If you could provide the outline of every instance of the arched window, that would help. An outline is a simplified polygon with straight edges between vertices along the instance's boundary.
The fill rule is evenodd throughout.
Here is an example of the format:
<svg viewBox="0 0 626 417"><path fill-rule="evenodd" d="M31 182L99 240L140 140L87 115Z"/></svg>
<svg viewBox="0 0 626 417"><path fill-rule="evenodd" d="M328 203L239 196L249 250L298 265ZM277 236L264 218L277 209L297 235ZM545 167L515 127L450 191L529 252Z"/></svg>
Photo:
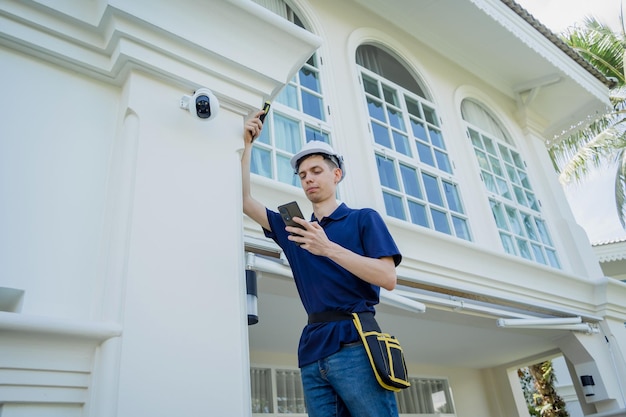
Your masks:
<svg viewBox="0 0 626 417"><path fill-rule="evenodd" d="M387 215L467 240L471 240L469 224L463 205L460 191L453 174L453 168L441 129L441 123L435 106L426 95L418 80L391 54L374 45L360 45L356 52L356 61L359 67L364 96L366 101L380 182Z"/></svg>
<svg viewBox="0 0 626 417"><path fill-rule="evenodd" d="M540 204L532 188L528 177L526 165L521 156L515 149L509 135L498 120L485 107L473 100L465 99L461 105L462 118L466 122L468 135L472 143L491 208L505 252L560 269L560 263L545 221L541 218Z"/></svg>
<svg viewBox="0 0 626 417"><path fill-rule="evenodd" d="M321 140L331 144L331 128L327 120L326 109L322 87L319 55L315 53L307 61L274 100L272 104L272 109L266 119L262 135L254 143L251 162L251 172L289 184L300 187L300 181L291 168L289 160L307 142L314 140ZM294 11L283 0L254 0L259 4L299 26L306 29Z"/></svg>

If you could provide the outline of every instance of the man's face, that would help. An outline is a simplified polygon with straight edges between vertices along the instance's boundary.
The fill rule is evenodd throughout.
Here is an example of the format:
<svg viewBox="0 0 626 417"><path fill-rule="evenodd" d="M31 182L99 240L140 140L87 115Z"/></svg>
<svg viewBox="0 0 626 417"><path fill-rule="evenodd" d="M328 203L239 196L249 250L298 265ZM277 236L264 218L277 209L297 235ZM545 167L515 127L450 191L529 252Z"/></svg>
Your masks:
<svg viewBox="0 0 626 417"><path fill-rule="evenodd" d="M322 155L313 155L301 161L298 171L302 187L307 197L311 202L316 203L322 202L329 198L335 198L336 185L341 178L341 170L338 168L331 168Z"/></svg>

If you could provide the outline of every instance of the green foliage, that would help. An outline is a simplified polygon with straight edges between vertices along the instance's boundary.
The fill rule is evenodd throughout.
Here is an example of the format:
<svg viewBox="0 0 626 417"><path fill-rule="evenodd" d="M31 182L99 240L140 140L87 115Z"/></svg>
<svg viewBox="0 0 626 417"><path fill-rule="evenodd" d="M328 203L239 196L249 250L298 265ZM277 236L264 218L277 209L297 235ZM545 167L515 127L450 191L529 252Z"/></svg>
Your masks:
<svg viewBox="0 0 626 417"><path fill-rule="evenodd" d="M556 377L554 374L551 361L547 361L517 370L527 403L530 415L540 417L569 417L569 414L565 408L565 403L555 390Z"/></svg>
<svg viewBox="0 0 626 417"><path fill-rule="evenodd" d="M555 142L549 149L550 156L563 183L580 182L595 168L610 165L616 167L614 187L617 214L622 226L626 229L626 85L624 70L624 52L626 48L626 36L622 19L622 34L614 33L609 27L590 17L585 18L582 26L575 26L561 35L563 40L607 77L616 81L615 86L608 92L612 107L585 124L581 122L574 133Z"/></svg>

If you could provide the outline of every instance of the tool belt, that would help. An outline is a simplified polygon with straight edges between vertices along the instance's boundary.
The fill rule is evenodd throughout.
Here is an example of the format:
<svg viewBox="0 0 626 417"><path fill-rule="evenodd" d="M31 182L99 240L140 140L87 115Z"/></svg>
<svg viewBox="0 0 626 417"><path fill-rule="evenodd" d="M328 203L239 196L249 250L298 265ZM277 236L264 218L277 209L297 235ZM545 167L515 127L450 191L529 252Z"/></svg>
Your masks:
<svg viewBox="0 0 626 417"><path fill-rule="evenodd" d="M309 324L320 322L329 322L347 320L351 319L361 338L377 381L383 388L396 392L410 386L403 351L398 340L394 336L382 332L374 317L374 313L370 312L353 313L342 311L329 311L310 314L308 320Z"/></svg>

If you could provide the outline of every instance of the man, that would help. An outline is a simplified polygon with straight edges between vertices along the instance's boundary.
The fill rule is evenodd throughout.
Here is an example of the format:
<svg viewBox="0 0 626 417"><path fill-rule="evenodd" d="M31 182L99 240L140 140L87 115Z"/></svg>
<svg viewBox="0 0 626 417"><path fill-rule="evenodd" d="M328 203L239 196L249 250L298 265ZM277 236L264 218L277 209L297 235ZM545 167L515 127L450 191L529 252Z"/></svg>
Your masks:
<svg viewBox="0 0 626 417"><path fill-rule="evenodd" d="M265 235L273 239L283 250L289 262L303 306L309 315L309 324L303 329L298 350L298 359L309 417L389 417L398 415L394 393L381 387L376 380L363 345L348 312L375 312L374 307L379 301L380 286L391 291L395 286L397 279L395 268L401 261L401 255L380 215L372 209L353 210L335 200L336 187L345 175L342 159L324 142L309 142L292 158L291 163L312 206L313 214L310 223L295 216L294 221L304 228L286 227L279 213L270 210L251 196L250 183L250 164L253 141L262 130L261 112L245 122L242 167L243 211L264 229Z"/></svg>

